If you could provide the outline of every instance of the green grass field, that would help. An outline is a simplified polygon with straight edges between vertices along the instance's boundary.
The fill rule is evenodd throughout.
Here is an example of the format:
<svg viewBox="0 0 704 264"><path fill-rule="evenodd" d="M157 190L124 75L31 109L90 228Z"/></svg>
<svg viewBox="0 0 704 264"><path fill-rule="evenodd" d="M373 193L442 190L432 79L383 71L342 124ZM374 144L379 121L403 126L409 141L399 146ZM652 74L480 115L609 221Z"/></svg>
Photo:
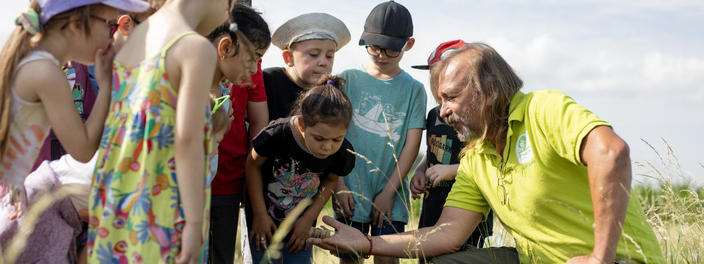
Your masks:
<svg viewBox="0 0 704 264"><path fill-rule="evenodd" d="M662 154L650 146L657 157L657 162L634 162L634 171L639 173L634 176L634 186L631 191L637 194L648 221L652 227L659 241L666 263L704 263L704 213L704 187L691 184L691 178L687 178L681 170L677 160L665 141L666 152ZM60 191L37 200L29 212L25 221L31 224L21 227L20 233L26 234L31 229L32 221L55 200L75 191L64 189ZM488 238L486 245L497 246L513 246L513 240L502 228L500 222L496 219L494 227L494 236ZM17 243L1 251L0 263L11 263L24 246L24 237L15 237ZM406 230L416 229L423 199L412 200L408 207L410 218ZM314 263L338 263L338 259L326 251L314 247ZM330 201L319 215L333 215ZM235 263L242 263L239 241L238 240ZM402 259L400 263L418 263L415 259ZM284 232L289 228L283 225L278 229ZM364 263L374 263L370 258ZM698 173L704 172L704 164L700 164L703 170ZM318 225L323 225L319 218Z"/></svg>

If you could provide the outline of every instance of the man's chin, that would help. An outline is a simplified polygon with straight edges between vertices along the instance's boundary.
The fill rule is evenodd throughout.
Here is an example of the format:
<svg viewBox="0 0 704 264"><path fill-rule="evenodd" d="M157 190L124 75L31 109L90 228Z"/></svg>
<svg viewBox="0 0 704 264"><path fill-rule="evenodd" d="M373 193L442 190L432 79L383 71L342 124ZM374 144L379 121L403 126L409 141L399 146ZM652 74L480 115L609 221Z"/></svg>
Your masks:
<svg viewBox="0 0 704 264"><path fill-rule="evenodd" d="M468 141L466 140L473 136L473 134L471 130L464 126L458 127L460 128L455 127L455 130L457 134L458 139L462 142L464 142Z"/></svg>

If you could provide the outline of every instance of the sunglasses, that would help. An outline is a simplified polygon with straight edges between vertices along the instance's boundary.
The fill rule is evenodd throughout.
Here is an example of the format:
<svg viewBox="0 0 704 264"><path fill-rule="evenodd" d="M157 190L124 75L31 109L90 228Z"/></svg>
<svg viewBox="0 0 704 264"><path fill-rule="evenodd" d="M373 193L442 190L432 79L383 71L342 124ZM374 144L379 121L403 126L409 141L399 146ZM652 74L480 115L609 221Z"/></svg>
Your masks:
<svg viewBox="0 0 704 264"><path fill-rule="evenodd" d="M218 109L222 107L222 106L230 97L230 95L225 95L215 99L215 104L212 109L211 114L215 114Z"/></svg>
<svg viewBox="0 0 704 264"><path fill-rule="evenodd" d="M110 30L110 36L111 36L116 32L118 28L118 23L113 20L109 20L98 16L92 15L91 14L90 18L104 22L108 27Z"/></svg>

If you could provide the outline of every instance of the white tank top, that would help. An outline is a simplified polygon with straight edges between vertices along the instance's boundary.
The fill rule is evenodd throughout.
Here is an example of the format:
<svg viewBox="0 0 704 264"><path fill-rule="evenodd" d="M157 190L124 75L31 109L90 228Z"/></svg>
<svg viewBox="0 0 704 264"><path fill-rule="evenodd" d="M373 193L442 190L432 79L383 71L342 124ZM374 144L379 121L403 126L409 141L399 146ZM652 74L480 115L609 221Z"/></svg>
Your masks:
<svg viewBox="0 0 704 264"><path fill-rule="evenodd" d="M24 199L24 180L29 173L39 153L41 147L49 132L50 127L47 119L43 104L40 102L28 102L17 95L14 85L11 88L11 111L10 116L11 120L7 142L7 149L0 163L0 185L6 187L0 194L4 196L9 191L20 191L22 194L21 198ZM16 72L27 63L39 60L49 60L59 67L59 62L51 53L44 51L33 51L18 64Z"/></svg>

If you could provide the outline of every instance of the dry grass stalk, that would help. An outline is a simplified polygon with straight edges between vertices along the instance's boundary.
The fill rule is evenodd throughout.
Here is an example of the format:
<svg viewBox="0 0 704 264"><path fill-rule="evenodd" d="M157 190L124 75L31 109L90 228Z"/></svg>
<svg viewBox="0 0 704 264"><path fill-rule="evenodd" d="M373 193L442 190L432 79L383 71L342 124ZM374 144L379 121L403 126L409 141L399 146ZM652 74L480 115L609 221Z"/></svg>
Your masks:
<svg viewBox="0 0 704 264"><path fill-rule="evenodd" d="M12 239L6 250L0 250L0 254L2 263L14 263L23 251L26 245L27 239L33 230L42 213L50 207L55 202L65 198L70 195L85 193L84 189L85 187L74 185L68 185L57 188L56 191L48 193L40 194L31 205L18 228L17 232Z"/></svg>

